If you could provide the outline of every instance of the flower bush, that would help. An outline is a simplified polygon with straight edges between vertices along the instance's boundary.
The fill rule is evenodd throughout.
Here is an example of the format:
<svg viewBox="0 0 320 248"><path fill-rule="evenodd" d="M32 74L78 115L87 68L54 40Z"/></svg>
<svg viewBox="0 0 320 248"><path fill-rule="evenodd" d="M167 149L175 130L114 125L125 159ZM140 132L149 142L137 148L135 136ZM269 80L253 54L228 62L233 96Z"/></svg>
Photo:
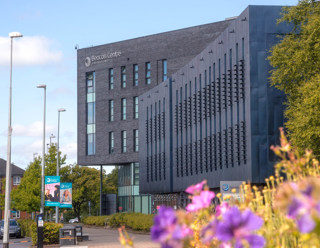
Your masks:
<svg viewBox="0 0 320 248"><path fill-rule="evenodd" d="M200 247L209 248L213 247L222 248L261 248L266 247L271 248L280 247L287 248L296 247L300 248L309 247L320 247L320 169L318 160L314 158L311 151L306 151L304 155L300 156L287 140L281 128L280 146L272 146L271 149L282 159L275 166L275 175L266 179L265 187L258 187L244 182L240 187L240 198L236 199L229 196L223 199L220 193L216 195L209 190L205 180L187 188L186 192L190 194L190 201L185 210L174 210L169 207L160 207L158 214L154 218L154 223L151 229L151 239L160 244L164 248L173 248ZM120 242L127 247L133 247L133 243L124 230L120 228ZM219 198L220 205L215 205L211 202L215 197Z"/></svg>

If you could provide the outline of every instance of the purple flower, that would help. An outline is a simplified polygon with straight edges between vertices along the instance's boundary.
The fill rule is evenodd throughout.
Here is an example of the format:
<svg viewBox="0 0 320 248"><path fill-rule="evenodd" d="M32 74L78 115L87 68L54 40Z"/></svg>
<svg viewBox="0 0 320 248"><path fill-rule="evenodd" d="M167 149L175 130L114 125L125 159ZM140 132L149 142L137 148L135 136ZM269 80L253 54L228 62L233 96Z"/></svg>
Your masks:
<svg viewBox="0 0 320 248"><path fill-rule="evenodd" d="M209 243L215 238L217 225L218 222L216 218L207 225L201 231L202 242L205 243Z"/></svg>
<svg viewBox="0 0 320 248"><path fill-rule="evenodd" d="M203 181L195 185L192 185L188 187L185 191L186 192L190 194L198 194L202 191L204 183L205 184L206 184L206 180L203 180Z"/></svg>
<svg viewBox="0 0 320 248"><path fill-rule="evenodd" d="M226 212L230 207L228 203L229 202L222 202L221 204L216 207L216 216L218 217Z"/></svg>
<svg viewBox="0 0 320 248"><path fill-rule="evenodd" d="M289 217L295 219L297 223L298 228L301 233L308 233L314 230L316 224L311 215L314 210L318 215L319 217L320 213L320 203L315 201L312 197L312 193L313 189L310 185L305 189L307 190L302 191L300 195L292 197L291 203L288 208L288 213Z"/></svg>
<svg viewBox="0 0 320 248"><path fill-rule="evenodd" d="M179 225L178 222L175 211L172 208L168 207L161 206L158 212L158 214L154 219L154 224L151 229L151 237L152 241L157 242L161 244L163 248L171 248L182 247L184 238L192 234L192 230L184 226Z"/></svg>
<svg viewBox="0 0 320 248"><path fill-rule="evenodd" d="M194 195L192 199L192 203L188 204L186 208L187 211L192 212L196 211L200 209L209 207L211 203L211 201L215 196L215 194L213 192L209 191L203 191L199 194L201 195Z"/></svg>
<svg viewBox="0 0 320 248"><path fill-rule="evenodd" d="M257 230L263 225L263 220L259 217L255 215L252 211L248 209L242 212L236 207L232 207L226 212L222 215L223 219L217 223L216 236L220 241L227 242L234 240L236 248L240 248L244 247L243 243L246 242L250 245L251 248L260 248L265 246L265 240L262 236L251 233Z"/></svg>

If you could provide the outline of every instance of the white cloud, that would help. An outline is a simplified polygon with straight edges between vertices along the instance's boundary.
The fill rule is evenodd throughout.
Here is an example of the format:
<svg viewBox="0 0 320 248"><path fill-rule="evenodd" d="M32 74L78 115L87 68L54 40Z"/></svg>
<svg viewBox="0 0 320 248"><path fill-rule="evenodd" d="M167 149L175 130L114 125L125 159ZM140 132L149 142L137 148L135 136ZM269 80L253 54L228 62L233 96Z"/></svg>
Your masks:
<svg viewBox="0 0 320 248"><path fill-rule="evenodd" d="M77 143L67 143L69 144L62 145L59 150L62 152L62 155L66 154L67 156L67 160L66 162L67 164L76 162L77 158Z"/></svg>
<svg viewBox="0 0 320 248"><path fill-rule="evenodd" d="M14 136L27 137L41 137L43 134L43 122L33 122L28 126L17 124L13 125L13 134ZM46 133L52 133L54 129L54 127L49 125L46 125Z"/></svg>
<svg viewBox="0 0 320 248"><path fill-rule="evenodd" d="M53 49L54 42L45 37L41 36L25 36L27 37L18 38L14 39L13 44L13 61L14 65L40 65L47 64L56 63L61 61L63 56L62 51L54 50ZM6 37L0 37L0 65L10 65L10 38Z"/></svg>

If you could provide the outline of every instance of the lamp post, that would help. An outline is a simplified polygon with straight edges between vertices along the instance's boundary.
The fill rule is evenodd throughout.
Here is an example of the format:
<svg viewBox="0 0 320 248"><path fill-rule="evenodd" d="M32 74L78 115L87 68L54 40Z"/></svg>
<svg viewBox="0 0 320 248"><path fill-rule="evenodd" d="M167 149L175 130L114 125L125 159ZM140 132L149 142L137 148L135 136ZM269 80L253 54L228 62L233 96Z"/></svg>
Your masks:
<svg viewBox="0 0 320 248"><path fill-rule="evenodd" d="M44 182L45 164L45 131L46 113L46 86L45 84L41 84L36 86L38 87L36 88L43 88L44 90L44 103L43 126L43 139L42 156L42 162L41 179L41 203L40 214L43 214L44 212Z"/></svg>
<svg viewBox="0 0 320 248"><path fill-rule="evenodd" d="M59 140L60 124L60 114L61 112L65 112L67 110L63 108L59 108L61 109L58 109L58 126L57 143L57 160L56 175L59 176ZM59 206L56 206L56 223L60 222L59 221Z"/></svg>
<svg viewBox="0 0 320 248"><path fill-rule="evenodd" d="M9 230L10 208L10 203L11 181L11 140L12 130L11 121L12 113L11 115L12 103L12 65L13 43L13 39L16 38L22 37L22 34L18 32L13 32L8 34L11 39L10 61L10 79L9 94L9 98L8 129L7 150L6 172L6 180L5 199L5 203L4 224L3 245L4 248L8 248L9 246Z"/></svg>

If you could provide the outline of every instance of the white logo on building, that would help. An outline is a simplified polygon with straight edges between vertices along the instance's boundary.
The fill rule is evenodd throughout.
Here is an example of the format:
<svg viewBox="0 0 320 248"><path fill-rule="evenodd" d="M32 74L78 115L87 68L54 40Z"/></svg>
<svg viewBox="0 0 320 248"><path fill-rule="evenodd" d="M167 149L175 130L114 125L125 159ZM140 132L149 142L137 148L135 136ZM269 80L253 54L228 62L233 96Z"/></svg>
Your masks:
<svg viewBox="0 0 320 248"><path fill-rule="evenodd" d="M103 54L97 55L93 55L90 57L86 57L85 62L85 66L88 67L92 65L100 63L104 63L108 61L110 59L120 57L122 53L121 51L117 51L115 52L111 52Z"/></svg>
<svg viewBox="0 0 320 248"><path fill-rule="evenodd" d="M91 65L91 61L90 57L86 57L85 62L85 66L88 67Z"/></svg>

